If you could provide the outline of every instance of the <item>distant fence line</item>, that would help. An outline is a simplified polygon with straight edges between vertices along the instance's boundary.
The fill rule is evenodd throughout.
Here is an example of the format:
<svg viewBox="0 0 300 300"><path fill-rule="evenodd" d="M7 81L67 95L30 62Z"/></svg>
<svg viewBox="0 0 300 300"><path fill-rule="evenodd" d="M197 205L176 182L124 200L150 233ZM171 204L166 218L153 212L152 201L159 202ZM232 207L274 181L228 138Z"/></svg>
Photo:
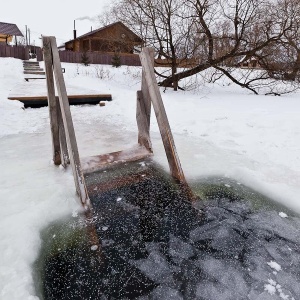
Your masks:
<svg viewBox="0 0 300 300"><path fill-rule="evenodd" d="M29 60L29 47L23 46L15 46L1 45L0 43L0 57L11 57L18 58L24 60ZM102 53L92 52L87 54L91 64L102 64L111 65L114 53ZM71 63L75 63L82 64L82 52L77 52L62 50L59 54L61 62ZM134 66L141 66L140 58L138 54L120 54L121 65ZM186 59L177 61L178 67L187 67L187 68L195 66L198 63L193 59ZM155 59L155 67L171 67L171 61L164 59ZM43 53L41 47L36 47L34 50L38 61L43 61Z"/></svg>
<svg viewBox="0 0 300 300"><path fill-rule="evenodd" d="M87 55L89 59L90 64L106 64L111 65L114 54L112 53L99 53L93 52L89 53L88 51ZM59 54L61 62L72 63L78 63L78 64L82 63L82 52L77 52L62 50L63 51L59 51ZM120 54L121 65L136 66L141 66L139 55L135 54ZM37 58L38 62L43 60L42 51L37 51Z"/></svg>
<svg viewBox="0 0 300 300"><path fill-rule="evenodd" d="M29 60L29 47L23 46L19 46L1 45L0 43L0 57L10 57L17 58L23 60ZM114 55L113 53L97 53L93 52L87 54L89 58L90 64L108 64L108 65L112 64L112 59ZM82 53L78 52L67 51L59 51L60 58L61 62L72 63L82 63ZM138 54L121 54L120 57L121 61L121 65L136 66L141 66L140 60ZM43 53L41 48L37 47L35 49L35 53L38 61L43 61Z"/></svg>
<svg viewBox="0 0 300 300"><path fill-rule="evenodd" d="M28 47L22 46L11 46L3 44L0 44L0 57L11 57L20 59L24 60L28 60L29 58L29 51Z"/></svg>

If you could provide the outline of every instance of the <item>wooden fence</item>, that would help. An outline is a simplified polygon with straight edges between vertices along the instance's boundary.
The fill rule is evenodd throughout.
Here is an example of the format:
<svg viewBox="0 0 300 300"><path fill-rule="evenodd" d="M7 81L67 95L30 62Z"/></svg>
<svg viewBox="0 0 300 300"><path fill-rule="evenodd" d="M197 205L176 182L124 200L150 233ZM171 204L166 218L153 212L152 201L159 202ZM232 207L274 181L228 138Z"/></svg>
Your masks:
<svg viewBox="0 0 300 300"><path fill-rule="evenodd" d="M11 57L20 59L24 60L28 60L29 58L29 50L27 47L23 46L17 46L1 45L0 43L0 57Z"/></svg>
<svg viewBox="0 0 300 300"><path fill-rule="evenodd" d="M91 64L106 64L111 65L114 54L106 53L97 53L93 52L91 53L87 53L87 55ZM74 63L82 63L82 54L84 53L78 52L69 51L63 50L65 51L59 51L59 55L60 59L61 62ZM120 57L121 61L121 65L136 66L141 66L140 57L136 54L121 54ZM42 53L37 52L37 60L39 61L43 60L43 58Z"/></svg>

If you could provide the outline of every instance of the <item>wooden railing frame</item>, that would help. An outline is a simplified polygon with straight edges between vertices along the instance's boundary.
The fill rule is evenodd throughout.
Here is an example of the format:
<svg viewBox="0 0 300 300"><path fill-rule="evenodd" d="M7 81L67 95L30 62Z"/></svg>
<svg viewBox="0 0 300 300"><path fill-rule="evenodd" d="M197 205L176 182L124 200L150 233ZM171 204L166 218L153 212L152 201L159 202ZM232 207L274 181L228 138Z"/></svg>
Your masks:
<svg viewBox="0 0 300 300"><path fill-rule="evenodd" d="M107 156L115 158L115 162L123 162L125 156L127 161L131 161L148 157L153 153L150 136L151 104L153 106L161 135L172 176L180 183L187 186L185 178L180 162L158 85L157 84L154 72L154 51L150 48L144 48L140 55L143 70L142 77L141 90L137 92L137 105L136 116L138 131L138 147L133 150L126 151L121 151L87 158L80 160L76 138L69 103L57 46L55 37L49 37L43 36L43 53L45 64L45 68L47 87L47 94L50 120L52 141L53 160L55 165L61 165L65 167L71 163L77 193L80 197L81 203L87 211L91 211L92 209L84 177L84 173L97 171L106 166ZM58 95L58 101L55 95L55 90L54 81L56 84L56 88Z"/></svg>

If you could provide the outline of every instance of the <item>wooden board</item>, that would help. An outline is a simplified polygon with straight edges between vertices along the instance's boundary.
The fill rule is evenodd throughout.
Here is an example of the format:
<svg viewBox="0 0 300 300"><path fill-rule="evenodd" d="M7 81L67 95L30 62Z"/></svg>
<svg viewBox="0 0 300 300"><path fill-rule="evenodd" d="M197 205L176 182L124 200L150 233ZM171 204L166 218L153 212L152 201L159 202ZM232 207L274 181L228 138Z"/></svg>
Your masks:
<svg viewBox="0 0 300 300"><path fill-rule="evenodd" d="M41 75L45 75L45 72L39 71L25 71L22 73L27 74L34 74Z"/></svg>
<svg viewBox="0 0 300 300"><path fill-rule="evenodd" d="M111 94L98 94L96 95L68 95L69 104L72 105L76 105L91 104L95 105L99 103L101 101L109 101L113 100ZM48 106L47 96L12 96L7 98L9 99L7 100L16 100L20 101L25 104L24 105L25 108L29 107L36 108L47 106Z"/></svg>
<svg viewBox="0 0 300 300"><path fill-rule="evenodd" d="M42 79L46 79L46 77L27 77L23 78L26 79L24 80L28 82L30 80L34 80L39 79L37 80Z"/></svg>
<svg viewBox="0 0 300 300"><path fill-rule="evenodd" d="M82 169L84 174L93 172L108 168L108 167L113 166L117 164L131 161L130 162L146 158L152 156L151 152L143 146L137 146L126 150L114 152L102 155L93 156L81 159L81 163Z"/></svg>

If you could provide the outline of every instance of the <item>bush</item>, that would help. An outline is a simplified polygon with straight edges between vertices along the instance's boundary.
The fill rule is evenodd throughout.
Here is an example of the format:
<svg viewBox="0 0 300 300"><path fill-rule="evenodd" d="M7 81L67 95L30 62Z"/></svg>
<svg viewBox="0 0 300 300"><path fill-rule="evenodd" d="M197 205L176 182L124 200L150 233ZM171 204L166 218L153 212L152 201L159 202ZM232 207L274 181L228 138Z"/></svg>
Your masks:
<svg viewBox="0 0 300 300"><path fill-rule="evenodd" d="M87 54L87 52L83 52L81 56L81 63L85 66L89 66L90 63L89 58Z"/></svg>
<svg viewBox="0 0 300 300"><path fill-rule="evenodd" d="M115 52L113 57L112 58L112 66L117 68L121 66L121 58L119 53L117 52Z"/></svg>

